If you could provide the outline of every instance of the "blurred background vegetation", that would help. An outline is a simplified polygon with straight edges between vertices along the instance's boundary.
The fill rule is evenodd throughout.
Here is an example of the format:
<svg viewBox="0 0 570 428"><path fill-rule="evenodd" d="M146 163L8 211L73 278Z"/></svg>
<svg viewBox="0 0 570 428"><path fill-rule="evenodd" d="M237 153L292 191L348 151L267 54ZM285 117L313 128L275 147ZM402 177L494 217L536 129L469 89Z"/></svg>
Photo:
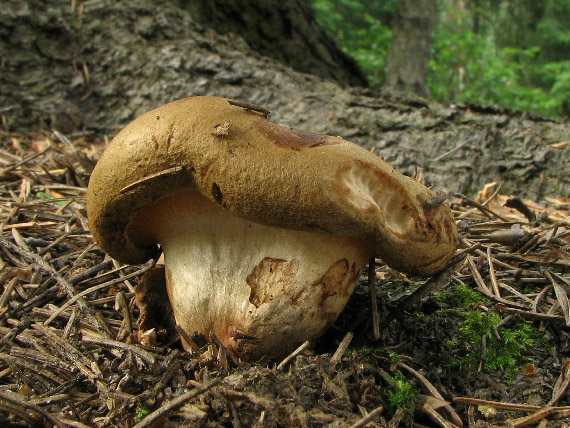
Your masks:
<svg viewBox="0 0 570 428"><path fill-rule="evenodd" d="M469 102L505 106L520 110L538 112L550 117L561 117L570 115L570 0L437 0L437 17L427 79L430 96L439 101ZM339 41L344 51L355 59L366 74L372 88L381 89L385 79L386 58L390 47L392 22L398 8L398 0L312 0L318 23Z"/></svg>

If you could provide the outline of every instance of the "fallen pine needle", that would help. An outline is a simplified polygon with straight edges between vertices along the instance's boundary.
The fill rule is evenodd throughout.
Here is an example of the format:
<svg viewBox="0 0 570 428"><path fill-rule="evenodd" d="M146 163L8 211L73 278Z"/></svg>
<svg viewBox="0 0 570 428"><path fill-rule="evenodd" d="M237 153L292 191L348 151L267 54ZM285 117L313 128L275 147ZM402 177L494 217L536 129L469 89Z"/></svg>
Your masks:
<svg viewBox="0 0 570 428"><path fill-rule="evenodd" d="M306 341L284 359L279 364L277 367L277 370L282 370L287 364L301 353L310 346L310 341Z"/></svg>
<svg viewBox="0 0 570 428"><path fill-rule="evenodd" d="M205 385L196 387L196 388L186 393L181 395L170 401L164 404L159 408L145 417L142 421L135 425L134 428L141 428L151 426L156 421L168 413L180 407L190 400L201 395L220 383L222 378L217 378Z"/></svg>
<svg viewBox="0 0 570 428"><path fill-rule="evenodd" d="M383 408L384 407L380 406L370 412L354 424L349 427L351 428L361 428L382 414Z"/></svg>

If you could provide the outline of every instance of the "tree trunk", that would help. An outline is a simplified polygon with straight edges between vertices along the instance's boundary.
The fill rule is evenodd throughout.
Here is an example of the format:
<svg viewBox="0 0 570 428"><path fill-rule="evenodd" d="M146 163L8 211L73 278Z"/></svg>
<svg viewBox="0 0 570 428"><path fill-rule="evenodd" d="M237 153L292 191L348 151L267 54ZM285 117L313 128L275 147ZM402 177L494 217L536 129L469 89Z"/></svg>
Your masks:
<svg viewBox="0 0 570 428"><path fill-rule="evenodd" d="M432 36L436 15L436 7L435 0L400 0L397 13L393 23L391 47L388 56L385 88L409 92L425 97L428 93L426 82L426 78L432 43Z"/></svg>
<svg viewBox="0 0 570 428"><path fill-rule="evenodd" d="M295 70L333 80L345 85L358 86L367 86L366 78L353 59L344 54L333 40L321 30L315 19L314 13L307 0L175 0L180 7L189 11L195 21L219 34L235 34L240 36L256 51L290 66Z"/></svg>

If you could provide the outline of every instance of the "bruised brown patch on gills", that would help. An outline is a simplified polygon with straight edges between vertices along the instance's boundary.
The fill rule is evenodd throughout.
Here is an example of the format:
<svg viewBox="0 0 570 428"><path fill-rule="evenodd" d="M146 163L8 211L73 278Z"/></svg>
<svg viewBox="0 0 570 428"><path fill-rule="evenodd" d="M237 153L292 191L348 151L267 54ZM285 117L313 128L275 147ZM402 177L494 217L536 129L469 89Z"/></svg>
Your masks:
<svg viewBox="0 0 570 428"><path fill-rule="evenodd" d="M300 150L306 148L316 147L326 145L339 144L327 135L295 130L295 129L274 125L268 122L262 122L259 127L259 131L278 146L295 150Z"/></svg>
<svg viewBox="0 0 570 428"><path fill-rule="evenodd" d="M246 281L251 290L249 300L252 304L258 307L263 304L267 303L284 294L284 290L292 283L299 269L299 260L286 261L288 260L265 257L254 268L251 273L247 276Z"/></svg>

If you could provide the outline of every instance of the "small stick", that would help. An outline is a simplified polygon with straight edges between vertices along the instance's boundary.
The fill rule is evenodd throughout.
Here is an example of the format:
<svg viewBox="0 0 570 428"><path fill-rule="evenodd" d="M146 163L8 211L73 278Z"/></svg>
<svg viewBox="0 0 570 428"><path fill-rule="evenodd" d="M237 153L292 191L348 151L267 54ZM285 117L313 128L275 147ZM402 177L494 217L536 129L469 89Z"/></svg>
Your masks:
<svg viewBox="0 0 570 428"><path fill-rule="evenodd" d="M487 257L489 268L489 273L491 282L493 289L494 292L497 297L501 297L500 290L497 281L494 267L492 254L490 245L487 248Z"/></svg>
<svg viewBox="0 0 570 428"><path fill-rule="evenodd" d="M236 100L228 100L228 104L236 106L241 107L247 110L253 111L259 113L264 117L267 118L271 112L267 109L263 107L258 105L240 101Z"/></svg>
<svg viewBox="0 0 570 428"><path fill-rule="evenodd" d="M561 322L565 323L565 320L563 316L550 314L540 313L534 312L513 307L506 307L501 309L503 310L501 311L518 314L526 319L533 320L546 321L557 322Z"/></svg>
<svg viewBox="0 0 570 428"><path fill-rule="evenodd" d="M570 280L560 275L561 274L554 273L554 277L555 277L559 280L563 282L569 286L570 286Z"/></svg>
<svg viewBox="0 0 570 428"><path fill-rule="evenodd" d="M530 305L533 305L533 300L531 299L526 295L521 293L517 290L511 286L505 283L499 281L498 285L502 288L510 292L511 293L515 296L526 302Z"/></svg>
<svg viewBox="0 0 570 428"><path fill-rule="evenodd" d="M362 428L367 424L372 421L379 416L380 416L383 411L383 407L379 406L370 412L354 424L349 427L352 428Z"/></svg>
<svg viewBox="0 0 570 428"><path fill-rule="evenodd" d="M334 366L335 365L339 362L342 357L342 356L349 345L354 335L354 333L349 331L344 337L337 347L337 349L331 358L331 362Z"/></svg>
<svg viewBox="0 0 570 428"><path fill-rule="evenodd" d="M38 255L42 256L48 252L54 247L69 237L69 233L64 233L64 234L57 238L57 239L50 243L45 247L38 251Z"/></svg>
<svg viewBox="0 0 570 428"><path fill-rule="evenodd" d="M172 377L181 370L182 364L180 360L176 360L172 363L170 360L166 370L157 383L150 389L145 390L138 398L142 401L145 401L155 396L164 389ZM172 353L176 353L179 351L175 351Z"/></svg>
<svg viewBox="0 0 570 428"><path fill-rule="evenodd" d="M49 413L40 407L34 404L20 399L15 395L7 394L0 392L0 398L15 405L19 407L23 407L34 411L35 412L41 414L45 418L58 427L62 428L66 428L68 426L60 420Z"/></svg>
<svg viewBox="0 0 570 428"><path fill-rule="evenodd" d="M430 158L429 160L432 162L437 162L454 153L460 149L467 144L467 141L466 141L457 145L457 146L450 150L440 155L435 158Z"/></svg>
<svg viewBox="0 0 570 428"><path fill-rule="evenodd" d="M404 412L400 409L398 408L394 414L392 418L388 423L388 428L397 428L399 425L404 416Z"/></svg>
<svg viewBox="0 0 570 428"><path fill-rule="evenodd" d="M291 354L281 361L277 367L277 370L280 370L284 368L287 364L301 353L310 346L310 341L306 341L301 345L294 351Z"/></svg>
<svg viewBox="0 0 570 428"><path fill-rule="evenodd" d="M16 405L11 404L4 400L0 400L0 411L6 412L14 417L15 416L26 422L30 427L37 426L39 421L26 411L23 407Z"/></svg>
<svg viewBox="0 0 570 428"><path fill-rule="evenodd" d="M479 365L478 372L481 372L483 368L485 362L487 358L487 338L488 338L487 334L483 334L481 337L481 355Z"/></svg>
<svg viewBox="0 0 570 428"><path fill-rule="evenodd" d="M561 222L557 223L556 223L552 229L551 229L549 238L547 240L545 243L546 246L550 245L552 240L555 238L558 231L559 227L563 227L563 223Z"/></svg>
<svg viewBox="0 0 570 428"><path fill-rule="evenodd" d="M119 276L124 278L125 274L121 268L121 266L117 261L113 260L113 264L117 271ZM125 286L128 288L131 293L135 293L135 288L131 283L129 280L125 279L124 282ZM154 259L151 265L155 265Z"/></svg>
<svg viewBox="0 0 570 428"><path fill-rule="evenodd" d="M133 427L135 428L142 428L150 426L155 422L167 414L167 413L180 407L190 400L201 395L220 383L222 379L218 378L213 380L207 384L199 386L196 388L168 402L161 405L161 407L148 415L140 422Z"/></svg>
<svg viewBox="0 0 570 428"><path fill-rule="evenodd" d="M110 268L113 264L112 259L109 258L71 277L67 280L72 284L76 284L84 280L94 277L98 273L103 270ZM69 235L63 235L64 238Z"/></svg>
<svg viewBox="0 0 570 428"><path fill-rule="evenodd" d="M466 397L456 397L452 399L455 403L478 406L482 405L492 407L499 410L515 411L528 412L534 412L541 409L540 406L521 404L501 402L481 399Z"/></svg>
<svg viewBox="0 0 570 428"><path fill-rule="evenodd" d="M40 398L30 399L29 402L36 405L48 404L52 404L60 402L69 400L70 396L67 394L53 394L53 395L41 397Z"/></svg>
<svg viewBox="0 0 570 428"><path fill-rule="evenodd" d="M69 339L72 333L77 320L77 312L78 312L75 308L72 312L64 329L62 337L67 340Z"/></svg>
<svg viewBox="0 0 570 428"><path fill-rule="evenodd" d="M121 290L116 296L115 300L114 309L117 311L121 311L123 318L119 332L115 338L116 340L121 341L125 338L129 336L133 332L131 315L125 292Z"/></svg>
<svg viewBox="0 0 570 428"><path fill-rule="evenodd" d="M428 404L427 403L422 406L422 410L438 425L444 428L451 428L455 426L456 425L452 424L446 420L432 407Z"/></svg>
<svg viewBox="0 0 570 428"><path fill-rule="evenodd" d="M57 222L49 221L43 222L29 221L31 222L26 222L14 224L6 225L4 226L3 230L28 229L26 228L38 228L43 227L54 226L58 224Z"/></svg>
<svg viewBox="0 0 570 428"><path fill-rule="evenodd" d="M133 182L122 188L120 191L121 194L129 192L141 186L146 186L150 183L156 180L171 176L175 176L180 173L184 171L184 166L176 166L174 167L168 168L158 172L151 174Z"/></svg>
<svg viewBox="0 0 570 428"><path fill-rule="evenodd" d="M520 248L515 252L518 254L523 254L527 253L533 249L538 243L539 241L543 236L543 234L536 234L535 236L530 239Z"/></svg>
<svg viewBox="0 0 570 428"><path fill-rule="evenodd" d="M175 327L177 331L181 337L182 341L186 343L191 349L194 354L199 356L202 352L200 348L190 336L181 326L177 325Z"/></svg>
<svg viewBox="0 0 570 428"><path fill-rule="evenodd" d="M142 349L137 346L128 344L110 339L95 337L87 336L83 336L82 340L83 342L92 343L104 346L116 348L126 351L129 351L138 356L145 361L150 364L155 364L156 358L152 354Z"/></svg>
<svg viewBox="0 0 570 428"><path fill-rule="evenodd" d="M489 297L494 297L485 283L471 256L468 256L467 258L470 270L476 283L484 294Z"/></svg>
<svg viewBox="0 0 570 428"><path fill-rule="evenodd" d="M508 426L514 428L519 428L534 424L550 416L559 410L555 407L545 407L529 415L513 420L508 421Z"/></svg>
<svg viewBox="0 0 570 428"><path fill-rule="evenodd" d="M496 336L498 340L502 341L502 339L499 332L499 329L503 327L509 323L512 320L513 316L511 315L509 315L503 319L497 324L495 326L493 329L494 329L495 335Z"/></svg>
<svg viewBox="0 0 570 428"><path fill-rule="evenodd" d="M495 217L503 221L508 222L508 219L496 213L485 206L473 200L462 194L456 192L455 196L462 199L466 204L474 207L478 209L485 215L488 217Z"/></svg>
<svg viewBox="0 0 570 428"><path fill-rule="evenodd" d="M239 415L239 411L236 406L234 402L235 401L230 400L225 397L230 409L230 410L232 417L232 424L233 428L242 428L242 426Z"/></svg>
<svg viewBox="0 0 570 428"><path fill-rule="evenodd" d="M496 189L491 196L482 203L483 206L487 206L499 193L501 189L502 185L500 182Z"/></svg>
<svg viewBox="0 0 570 428"><path fill-rule="evenodd" d="M380 340L379 319L379 315L378 311L376 290L375 283L375 257L372 257L369 262L368 267L368 284L371 301L372 313L373 330L374 340Z"/></svg>
<svg viewBox="0 0 570 428"><path fill-rule="evenodd" d="M0 297L0 308L2 308L6 305L10 298L10 296L15 286L18 281L18 277L13 277L7 285L5 285L5 289Z"/></svg>
<svg viewBox="0 0 570 428"><path fill-rule="evenodd" d="M222 388L221 392L224 396L230 400L246 400L257 406L268 408L272 407L275 404L269 400L256 395L254 393L244 392L240 392L230 389Z"/></svg>
<svg viewBox="0 0 570 428"><path fill-rule="evenodd" d="M532 307L533 312L537 312L539 304L545 299L548 292L552 289L552 285L548 285L542 289L540 293L537 294L533 302Z"/></svg>

